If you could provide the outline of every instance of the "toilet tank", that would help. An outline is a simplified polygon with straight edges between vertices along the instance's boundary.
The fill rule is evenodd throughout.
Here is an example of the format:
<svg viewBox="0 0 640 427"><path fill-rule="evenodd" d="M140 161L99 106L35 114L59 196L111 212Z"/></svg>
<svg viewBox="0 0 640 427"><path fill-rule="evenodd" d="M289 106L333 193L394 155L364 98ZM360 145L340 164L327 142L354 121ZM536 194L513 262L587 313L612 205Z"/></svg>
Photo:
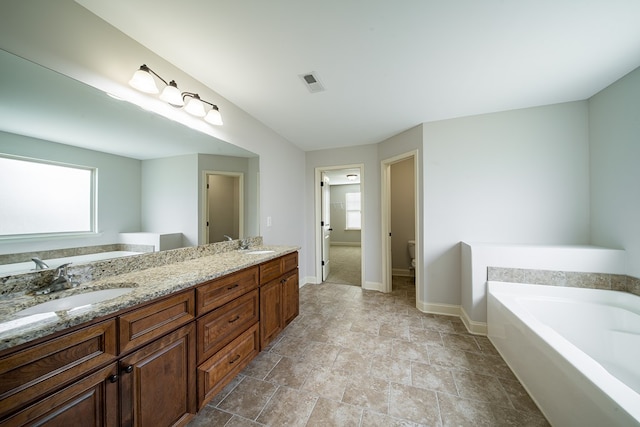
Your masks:
<svg viewBox="0 0 640 427"><path fill-rule="evenodd" d="M408 243L408 249L411 259L414 259L415 257L415 240L409 240Z"/></svg>

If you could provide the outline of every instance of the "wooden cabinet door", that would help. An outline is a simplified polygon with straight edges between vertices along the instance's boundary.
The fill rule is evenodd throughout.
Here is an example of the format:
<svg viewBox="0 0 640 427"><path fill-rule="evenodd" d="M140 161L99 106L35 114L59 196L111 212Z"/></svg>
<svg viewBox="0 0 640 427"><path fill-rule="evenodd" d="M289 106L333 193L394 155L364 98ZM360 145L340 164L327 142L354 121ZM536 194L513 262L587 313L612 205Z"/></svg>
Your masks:
<svg viewBox="0 0 640 427"><path fill-rule="evenodd" d="M118 427L118 388L117 365L113 363L57 392L47 396L28 406L12 416L0 422L0 427L37 426L56 427L60 426L71 427Z"/></svg>
<svg viewBox="0 0 640 427"><path fill-rule="evenodd" d="M282 312L283 320L283 327L289 324L299 313L299 293L298 274L297 269L289 273L282 278L282 300L283 308Z"/></svg>
<svg viewBox="0 0 640 427"><path fill-rule="evenodd" d="M269 343L283 329L282 320L282 309L281 305L282 299L282 283L277 279L260 287L260 346L263 350Z"/></svg>
<svg viewBox="0 0 640 427"><path fill-rule="evenodd" d="M195 352L195 324L191 323L145 346L120 360L121 410L121 426L160 427L186 424L196 411Z"/></svg>

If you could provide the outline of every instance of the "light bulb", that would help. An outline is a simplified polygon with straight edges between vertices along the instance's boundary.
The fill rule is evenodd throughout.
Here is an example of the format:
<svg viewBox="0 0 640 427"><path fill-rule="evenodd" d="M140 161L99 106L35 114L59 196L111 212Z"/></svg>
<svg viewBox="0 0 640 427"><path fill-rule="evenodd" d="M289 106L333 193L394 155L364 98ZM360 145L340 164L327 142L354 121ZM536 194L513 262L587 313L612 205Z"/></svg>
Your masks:
<svg viewBox="0 0 640 427"><path fill-rule="evenodd" d="M204 117L206 114L204 106L200 99L196 93L188 102L184 108L187 112L195 116L200 117Z"/></svg>
<svg viewBox="0 0 640 427"><path fill-rule="evenodd" d="M130 85L136 89L146 93L156 94L160 92L157 87L153 77L149 71L148 67L146 65L142 65L139 70L136 71L129 82Z"/></svg>
<svg viewBox="0 0 640 427"><path fill-rule="evenodd" d="M184 102L180 91L177 87L176 82L172 80L163 90L160 96L160 99L166 102L175 107L180 107L184 106Z"/></svg>
<svg viewBox="0 0 640 427"><path fill-rule="evenodd" d="M205 115L204 120L213 125L219 126L224 124L223 123L222 118L217 106L215 106Z"/></svg>

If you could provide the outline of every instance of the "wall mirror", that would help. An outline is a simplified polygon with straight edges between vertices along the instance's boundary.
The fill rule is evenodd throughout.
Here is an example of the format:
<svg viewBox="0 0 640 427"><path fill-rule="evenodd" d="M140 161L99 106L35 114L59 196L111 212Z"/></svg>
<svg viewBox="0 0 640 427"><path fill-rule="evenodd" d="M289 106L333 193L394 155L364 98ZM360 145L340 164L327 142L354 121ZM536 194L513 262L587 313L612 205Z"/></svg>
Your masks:
<svg viewBox="0 0 640 427"><path fill-rule="evenodd" d="M0 238L0 255L119 243L119 233L182 233L182 246L191 246L210 242L203 224L206 219L205 193L206 179L205 171L212 170L242 175L244 216L234 222L242 221L243 236L233 235L233 239L259 235L258 201L259 157L253 153L124 101L112 98L100 90L0 49L0 68L3 74L0 83L0 154L97 168L97 200L98 226L95 234L91 236L16 239ZM0 182L1 186L10 186L12 182ZM37 192L24 197L38 198Z"/></svg>

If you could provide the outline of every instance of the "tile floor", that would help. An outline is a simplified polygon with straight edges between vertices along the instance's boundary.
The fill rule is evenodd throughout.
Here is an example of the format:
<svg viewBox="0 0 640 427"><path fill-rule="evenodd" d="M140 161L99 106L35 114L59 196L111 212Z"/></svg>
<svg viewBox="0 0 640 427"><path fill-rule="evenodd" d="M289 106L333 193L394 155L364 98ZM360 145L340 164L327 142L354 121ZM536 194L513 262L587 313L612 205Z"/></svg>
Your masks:
<svg viewBox="0 0 640 427"><path fill-rule="evenodd" d="M300 290L300 315L248 366L193 419L189 427L214 426L515 426L549 426L547 422L486 337L469 335L458 318L425 314L415 309L415 293L411 278L394 278L394 291L390 294L362 290L358 287L337 284L305 285Z"/></svg>

